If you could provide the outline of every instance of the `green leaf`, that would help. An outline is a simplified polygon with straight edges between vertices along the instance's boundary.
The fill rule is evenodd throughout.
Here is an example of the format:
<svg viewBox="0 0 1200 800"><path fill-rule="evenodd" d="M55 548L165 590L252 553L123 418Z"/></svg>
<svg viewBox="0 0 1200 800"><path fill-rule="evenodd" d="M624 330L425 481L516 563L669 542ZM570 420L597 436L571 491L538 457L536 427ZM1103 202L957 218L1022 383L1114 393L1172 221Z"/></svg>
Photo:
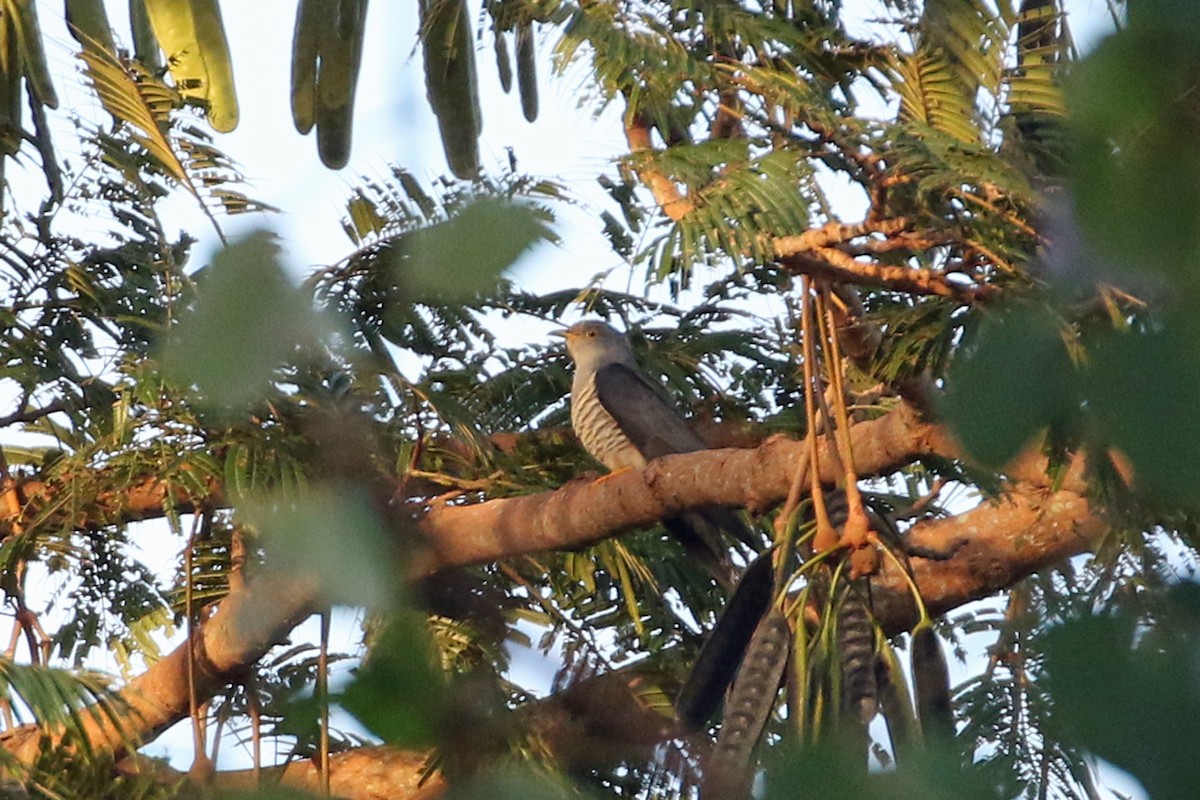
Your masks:
<svg viewBox="0 0 1200 800"><path fill-rule="evenodd" d="M1200 205L1200 121L1191 89L1199 63L1197 46L1199 25L1194 5L1187 11L1166 1L1151 3L1132 18L1130 26L1107 39L1073 71L1066 92L1076 146L1071 171L1076 206L1082 226L1097 250L1116 262L1167 276L1193 293L1200 289L1200 216L1194 212Z"/></svg>
<svg viewBox="0 0 1200 800"><path fill-rule="evenodd" d="M981 464L998 467L1003 465L1043 429L1062 423L1078 408L1076 371L1065 348L1061 331L1052 315L1041 309L1023 308L984 321L976 332L974 345L952 364L946 378L946 392L941 412L968 453Z"/></svg>
<svg viewBox="0 0 1200 800"><path fill-rule="evenodd" d="M119 696L112 693L103 677L97 674L81 671L71 671L35 665L18 664L6 658L0 658L0 695L13 705L18 721L28 713L44 731L65 732L76 737L85 748L89 747L85 726L88 718L95 722L110 723L120 730L123 726L122 715L128 711Z"/></svg>
<svg viewBox="0 0 1200 800"><path fill-rule="evenodd" d="M178 102L174 91L156 78L144 72L143 68L135 62L121 62L114 54L103 48L84 48L79 56L85 63L87 76L105 109L117 119L130 124L138 130L133 137L162 170L173 177L195 195L197 192L178 154L173 147L168 132L170 113Z"/></svg>
<svg viewBox="0 0 1200 800"><path fill-rule="evenodd" d="M494 288L501 272L510 266L525 250L538 241L552 239L552 234L544 224L542 213L530 207L493 199L482 199L471 204L450 220L412 233L401 240L400 246L405 257L402 269L397 269L397 277L408 291L418 297L433 295L445 299L467 296Z"/></svg>
<svg viewBox="0 0 1200 800"><path fill-rule="evenodd" d="M194 388L200 405L216 410L244 409L267 394L275 372L299 346L323 337L330 329L314 310L306 297L289 281L277 259L277 251L269 233L257 232L219 252L199 281L197 301L170 334L163 351L164 368L169 378L180 384Z"/></svg>
<svg viewBox="0 0 1200 800"><path fill-rule="evenodd" d="M1200 355L1200 332L1195 324L1177 315L1156 332L1111 336L1089 349L1086 376L1086 394L1100 441L1123 452L1133 464L1135 486L1157 499L1195 505L1195 479L1200 472L1200 372L1195 368Z"/></svg>
<svg viewBox="0 0 1200 800"><path fill-rule="evenodd" d="M238 513L260 532L269 570L321 577L322 596L327 602L374 608L385 607L394 595L393 555L388 538L367 498L353 486L307 486L302 496L282 499L277 496L245 499L238 503Z"/></svg>
<svg viewBox="0 0 1200 800"><path fill-rule="evenodd" d="M438 670L423 618L414 613L396 615L382 632L353 681L340 697L339 703L375 734L387 742L405 747L423 747L432 744L442 718L446 701L444 680Z"/></svg>
<svg viewBox="0 0 1200 800"><path fill-rule="evenodd" d="M1140 779L1152 798L1187 798L1195 795L1194 745L1200 733L1200 682L1195 671L1200 648L1196 633L1200 628L1200 591L1192 584L1174 590L1170 610L1149 623L1129 616L1080 618L1066 623L1046 635L1045 676L1055 703L1054 719L1060 735L1070 737Z"/></svg>

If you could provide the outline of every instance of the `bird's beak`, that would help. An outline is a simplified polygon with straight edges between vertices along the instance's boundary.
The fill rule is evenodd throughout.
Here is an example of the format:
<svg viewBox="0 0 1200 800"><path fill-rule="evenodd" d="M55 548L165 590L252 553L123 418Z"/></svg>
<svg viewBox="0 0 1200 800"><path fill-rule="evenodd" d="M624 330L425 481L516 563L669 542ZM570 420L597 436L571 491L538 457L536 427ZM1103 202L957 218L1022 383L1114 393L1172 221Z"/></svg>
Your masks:
<svg viewBox="0 0 1200 800"><path fill-rule="evenodd" d="M551 331L550 334L552 336L565 339L568 337L569 333L567 329L556 329L558 330Z"/></svg>

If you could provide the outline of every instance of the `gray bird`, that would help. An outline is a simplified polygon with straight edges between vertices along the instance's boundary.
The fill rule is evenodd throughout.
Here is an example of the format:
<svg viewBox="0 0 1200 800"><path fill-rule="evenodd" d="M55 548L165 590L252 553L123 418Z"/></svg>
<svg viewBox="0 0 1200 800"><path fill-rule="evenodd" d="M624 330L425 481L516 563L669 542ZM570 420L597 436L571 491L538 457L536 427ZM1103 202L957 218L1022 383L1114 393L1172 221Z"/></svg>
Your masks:
<svg viewBox="0 0 1200 800"><path fill-rule="evenodd" d="M707 449L705 444L677 411L662 388L646 379L638 368L631 345L625 336L602 321L584 320L556 333L566 339L567 352L576 365L571 394L571 417L573 429L586 450L611 471L643 467L650 461L661 456ZM753 547L756 539L738 515L726 509L710 508L662 521L665 527L711 570L715 578L728 588L727 548L721 541L722 534L732 536Z"/></svg>
<svg viewBox="0 0 1200 800"><path fill-rule="evenodd" d="M650 461L661 456L707 449L705 444L684 420L661 387L647 379L639 369L631 345L625 336L602 321L584 320L554 334L566 339L567 352L576 365L571 394L572 428L587 451L611 471L643 467ZM678 716L690 727L698 727L711 716L740 664L751 634L773 599L773 579L769 554L760 557L747 569L712 636L706 644L676 704ZM732 585L726 537L733 537L756 549L761 544L738 514L723 508L704 508L663 520L663 524L725 589Z"/></svg>
<svg viewBox="0 0 1200 800"><path fill-rule="evenodd" d="M624 335L603 322L588 319L557 333L566 339L567 352L575 364L571 398L571 423L585 449L610 470L643 467L649 460L666 454L692 452L705 449L705 445L674 409L660 387L649 382L639 371L631 345Z"/></svg>

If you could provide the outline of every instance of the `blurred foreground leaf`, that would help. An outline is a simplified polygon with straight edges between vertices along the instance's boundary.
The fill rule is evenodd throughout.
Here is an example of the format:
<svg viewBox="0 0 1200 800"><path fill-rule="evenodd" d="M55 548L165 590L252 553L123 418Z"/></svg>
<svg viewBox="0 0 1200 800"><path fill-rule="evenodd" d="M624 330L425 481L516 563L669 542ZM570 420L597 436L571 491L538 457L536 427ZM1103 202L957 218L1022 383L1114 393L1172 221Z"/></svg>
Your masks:
<svg viewBox="0 0 1200 800"><path fill-rule="evenodd" d="M267 557L267 568L273 571L320 576L323 600L329 603L381 608L387 605L394 593L396 561L389 540L372 507L360 490L343 486L307 486L302 494L295 497L251 498L238 503L239 514L259 531Z"/></svg>
<svg viewBox="0 0 1200 800"><path fill-rule="evenodd" d="M1166 276L1196 299L1200 284L1200 208L1200 104L1194 87L1200 77L1200 5L1186 0L1144 0L1130 4L1129 26L1109 37L1073 70L1067 89L1075 146L1071 177L1080 221L1096 251L1124 265Z"/></svg>
<svg viewBox="0 0 1200 800"><path fill-rule="evenodd" d="M434 743L446 702L445 684L436 663L423 616L402 612L392 618L377 639L355 678L340 697L339 703L373 733L388 743L410 748L427 747Z"/></svg>
<svg viewBox="0 0 1200 800"><path fill-rule="evenodd" d="M1177 315L1154 331L1109 336L1089 349L1086 393L1101 442L1125 454L1132 463L1136 488L1155 499L1176 504L1197 506L1196 480L1200 473L1200 369L1196 368L1200 354L1200 331L1194 323Z"/></svg>
<svg viewBox="0 0 1200 800"><path fill-rule="evenodd" d="M585 800L592 795L582 792L577 788L566 783L564 779L536 771L530 767L506 764L465 785L453 787L447 796L447 800L498 800L502 798L520 798L524 800Z"/></svg>
<svg viewBox="0 0 1200 800"><path fill-rule="evenodd" d="M1188 585L1173 590L1167 609L1153 620L1139 619L1130 614L1075 619L1046 635L1046 667L1050 689L1055 699L1055 721L1063 734L1140 779L1151 797L1161 800L1195 797L1195 744L1200 732L1200 587Z"/></svg>
<svg viewBox="0 0 1200 800"><path fill-rule="evenodd" d="M969 454L983 465L998 467L1004 465L1040 432L1063 421L1078 408L1075 369L1066 350L1057 321L1048 311L1034 308L1021 308L983 322L975 336L976 344L955 361L946 377L946 392L942 413Z"/></svg>
<svg viewBox="0 0 1200 800"><path fill-rule="evenodd" d="M257 232L219 252L198 280L197 299L170 334L163 352L164 367L170 377L186 386L195 387L200 404L214 410L242 409L267 395L275 372L299 346L321 339L331 328L313 308L307 297L289 281L282 268L270 234Z"/></svg>
<svg viewBox="0 0 1200 800"><path fill-rule="evenodd" d="M991 766L964 764L960 752L951 745L912 752L895 770L868 771L866 753L855 748L843 748L829 742L818 746L799 749L787 746L773 753L766 776L764 800L825 800L831 797L852 798L856 800L997 800L1014 795L1013 787Z"/></svg>
<svg viewBox="0 0 1200 800"><path fill-rule="evenodd" d="M464 297L494 289L500 274L514 263L522 253L536 242L554 238L545 223L543 213L532 207L495 199L481 199L464 208L450 220L414 232L403 238L402 252L408 257L396 273L401 283L415 298L433 295L447 299Z"/></svg>

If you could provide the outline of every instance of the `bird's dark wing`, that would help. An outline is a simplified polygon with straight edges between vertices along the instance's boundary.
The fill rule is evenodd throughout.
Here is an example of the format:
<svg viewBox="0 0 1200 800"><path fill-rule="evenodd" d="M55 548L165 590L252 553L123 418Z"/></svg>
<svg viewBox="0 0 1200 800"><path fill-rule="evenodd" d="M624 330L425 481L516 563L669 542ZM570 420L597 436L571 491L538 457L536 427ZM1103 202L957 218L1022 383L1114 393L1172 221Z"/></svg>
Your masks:
<svg viewBox="0 0 1200 800"><path fill-rule="evenodd" d="M648 460L671 454L692 452L705 449L705 444L675 409L659 388L651 384L632 368L617 363L598 369L594 379L597 398L637 450ZM707 550L713 554L706 560L720 583L727 577L727 548L720 542L722 534L731 536L756 549L762 543L751 532L736 512L727 509L711 508L692 512L664 521L667 528L696 556Z"/></svg>
<svg viewBox="0 0 1200 800"><path fill-rule="evenodd" d="M604 408L613 418L630 441L647 460L674 453L684 453L705 449L705 445L665 397L632 368L619 364L611 364L597 370L594 381L597 397Z"/></svg>

